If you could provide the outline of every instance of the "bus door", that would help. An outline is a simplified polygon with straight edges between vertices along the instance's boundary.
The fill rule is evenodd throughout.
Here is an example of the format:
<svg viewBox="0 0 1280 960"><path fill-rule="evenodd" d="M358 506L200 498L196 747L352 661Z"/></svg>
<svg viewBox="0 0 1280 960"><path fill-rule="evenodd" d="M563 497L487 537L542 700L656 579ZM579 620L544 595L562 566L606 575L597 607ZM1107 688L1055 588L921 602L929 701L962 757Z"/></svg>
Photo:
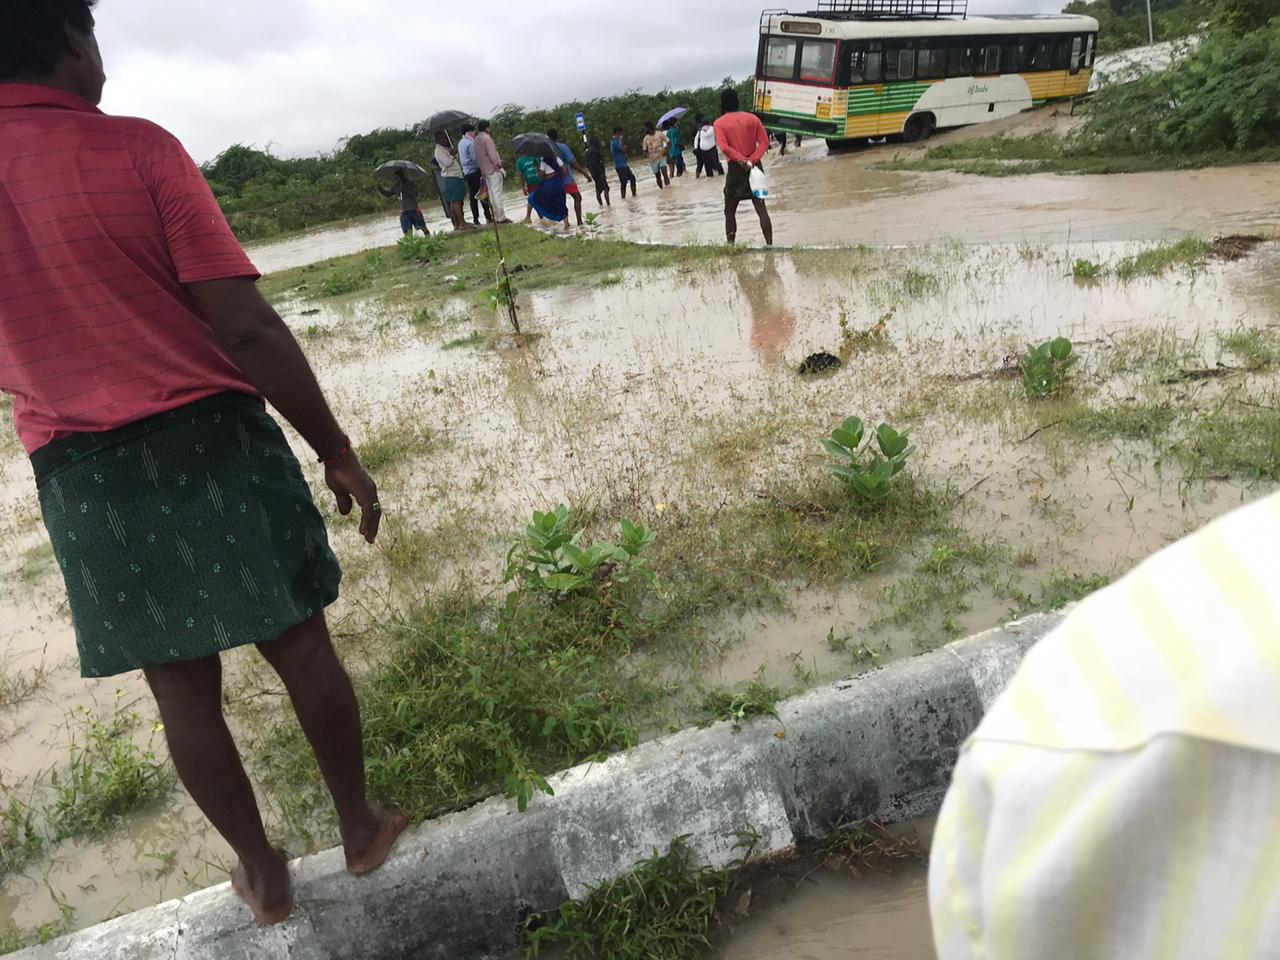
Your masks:
<svg viewBox="0 0 1280 960"><path fill-rule="evenodd" d="M880 131L880 117L883 112L886 95L884 84L883 44L879 42L845 42L841 86L847 88L847 119L845 130L845 138L876 137Z"/></svg>

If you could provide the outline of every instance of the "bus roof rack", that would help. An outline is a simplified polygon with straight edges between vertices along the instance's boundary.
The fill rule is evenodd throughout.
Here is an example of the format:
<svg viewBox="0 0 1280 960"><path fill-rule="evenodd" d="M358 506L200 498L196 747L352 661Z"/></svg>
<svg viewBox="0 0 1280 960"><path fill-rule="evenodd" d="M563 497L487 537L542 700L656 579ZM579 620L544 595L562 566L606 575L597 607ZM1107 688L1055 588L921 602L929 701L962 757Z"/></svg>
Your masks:
<svg viewBox="0 0 1280 960"><path fill-rule="evenodd" d="M809 15L826 19L857 20L911 20L916 19L967 18L967 0L818 0L818 8Z"/></svg>

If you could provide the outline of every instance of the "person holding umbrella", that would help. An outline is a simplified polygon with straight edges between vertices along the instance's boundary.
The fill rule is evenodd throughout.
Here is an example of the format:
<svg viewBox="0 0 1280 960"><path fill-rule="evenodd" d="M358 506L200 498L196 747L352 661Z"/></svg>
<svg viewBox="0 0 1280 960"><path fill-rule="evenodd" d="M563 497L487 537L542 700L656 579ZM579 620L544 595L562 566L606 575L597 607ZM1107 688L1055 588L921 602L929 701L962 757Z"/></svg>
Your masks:
<svg viewBox="0 0 1280 960"><path fill-rule="evenodd" d="M387 198L399 198L401 206L400 222L404 236L410 236L415 228L422 230L424 235L430 236L424 217L419 205L419 188L415 180L406 174L406 170L416 169L422 177L427 176L426 171L407 161L393 161L378 168L378 175L390 174L391 182L389 187L377 186L378 191Z"/></svg>
<svg viewBox="0 0 1280 960"><path fill-rule="evenodd" d="M564 223L566 232L571 231L564 180L568 171L554 142L544 134L523 134L512 140L512 147L518 157L517 166L525 180L530 214L536 211L540 218Z"/></svg>
<svg viewBox="0 0 1280 960"><path fill-rule="evenodd" d="M434 160L440 169L442 188L442 199L446 205L455 231L464 231L467 227L463 211L463 202L466 196L467 185L457 151L453 146L448 134L443 128L435 132L435 143Z"/></svg>
<svg viewBox="0 0 1280 960"><path fill-rule="evenodd" d="M682 177L686 171L686 166L683 157L683 150L682 135L676 119L667 120L666 129L668 144L668 176Z"/></svg>

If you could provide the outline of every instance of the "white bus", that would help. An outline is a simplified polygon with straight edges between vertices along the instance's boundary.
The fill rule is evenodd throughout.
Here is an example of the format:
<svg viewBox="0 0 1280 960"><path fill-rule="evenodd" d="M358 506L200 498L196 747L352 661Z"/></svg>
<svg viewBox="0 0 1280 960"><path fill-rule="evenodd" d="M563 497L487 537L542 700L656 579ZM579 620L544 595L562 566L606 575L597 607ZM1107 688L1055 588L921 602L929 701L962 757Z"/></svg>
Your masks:
<svg viewBox="0 0 1280 960"><path fill-rule="evenodd" d="M967 16L966 0L819 0L817 11L800 14L768 9L761 15L755 108L769 131L827 138L829 143L887 136L913 141L925 139L937 129L1000 119L1046 102L1084 94L1088 90L1099 26L1094 18L1079 15Z"/></svg>

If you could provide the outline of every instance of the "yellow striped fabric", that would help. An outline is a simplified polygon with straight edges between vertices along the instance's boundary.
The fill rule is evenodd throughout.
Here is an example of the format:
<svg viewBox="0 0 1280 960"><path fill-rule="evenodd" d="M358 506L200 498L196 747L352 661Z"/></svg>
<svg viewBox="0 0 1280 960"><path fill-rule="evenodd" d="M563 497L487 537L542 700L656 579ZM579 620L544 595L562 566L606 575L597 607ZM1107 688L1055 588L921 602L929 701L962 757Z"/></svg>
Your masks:
<svg viewBox="0 0 1280 960"><path fill-rule="evenodd" d="M1155 556L1117 584L1085 601L1057 631L1036 645L963 751L936 829L929 894L939 955L943 958L1125 958L1280 958L1280 494L1241 509Z"/></svg>

